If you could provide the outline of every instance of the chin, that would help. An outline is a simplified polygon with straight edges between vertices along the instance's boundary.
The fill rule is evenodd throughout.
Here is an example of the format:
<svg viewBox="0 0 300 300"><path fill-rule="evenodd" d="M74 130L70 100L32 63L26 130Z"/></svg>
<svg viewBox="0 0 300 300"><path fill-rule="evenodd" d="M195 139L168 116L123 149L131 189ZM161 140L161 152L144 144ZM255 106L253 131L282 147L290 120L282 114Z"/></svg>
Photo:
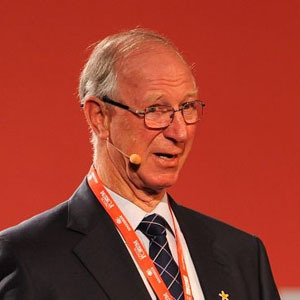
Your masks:
<svg viewBox="0 0 300 300"><path fill-rule="evenodd" d="M136 171L131 168L127 168L127 175L129 179L133 184L135 186L139 189L147 191L149 193L155 194L160 193L164 190L173 186L177 181L179 175L180 167L164 169L152 167L152 168L146 167L145 169L145 165L141 165Z"/></svg>
<svg viewBox="0 0 300 300"><path fill-rule="evenodd" d="M146 176L143 178L142 179L145 187L155 191L159 191L163 190L172 186L176 183L178 178L178 174L177 173L175 174L160 174L155 176L151 176L151 177Z"/></svg>

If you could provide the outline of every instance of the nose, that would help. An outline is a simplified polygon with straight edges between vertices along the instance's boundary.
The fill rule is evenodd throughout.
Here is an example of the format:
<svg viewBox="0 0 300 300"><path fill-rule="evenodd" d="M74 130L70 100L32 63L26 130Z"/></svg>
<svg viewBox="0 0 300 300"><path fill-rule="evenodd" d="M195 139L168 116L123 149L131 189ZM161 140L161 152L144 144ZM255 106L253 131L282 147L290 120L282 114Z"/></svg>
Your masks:
<svg viewBox="0 0 300 300"><path fill-rule="evenodd" d="M185 142L187 139L188 134L187 133L187 126L182 114L181 111L177 111L174 115L172 122L166 129L164 129L163 133L165 137L179 143L181 142Z"/></svg>

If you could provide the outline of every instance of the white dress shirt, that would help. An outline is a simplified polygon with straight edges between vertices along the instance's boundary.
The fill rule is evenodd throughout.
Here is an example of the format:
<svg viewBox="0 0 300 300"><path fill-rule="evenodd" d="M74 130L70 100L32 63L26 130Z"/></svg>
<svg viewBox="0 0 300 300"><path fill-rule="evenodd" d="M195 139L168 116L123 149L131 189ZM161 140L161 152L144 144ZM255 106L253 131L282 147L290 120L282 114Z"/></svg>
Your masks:
<svg viewBox="0 0 300 300"><path fill-rule="evenodd" d="M125 216L132 227L136 232L137 236L139 237L148 253L149 253L149 240L141 231L136 229L145 216L156 213L163 217L169 225L175 234L175 225L178 233L179 238L189 277L194 300L204 300L204 296L200 284L199 280L184 237L174 214L174 225L168 202L167 194L165 194L163 198L151 213L146 212L131 202L105 187L121 211ZM120 234L136 266L150 295L153 300L157 299L149 283L138 264L135 260L130 250L127 246L121 234ZM178 258L176 242L175 238L171 232L167 228L167 238L171 252L178 265Z"/></svg>

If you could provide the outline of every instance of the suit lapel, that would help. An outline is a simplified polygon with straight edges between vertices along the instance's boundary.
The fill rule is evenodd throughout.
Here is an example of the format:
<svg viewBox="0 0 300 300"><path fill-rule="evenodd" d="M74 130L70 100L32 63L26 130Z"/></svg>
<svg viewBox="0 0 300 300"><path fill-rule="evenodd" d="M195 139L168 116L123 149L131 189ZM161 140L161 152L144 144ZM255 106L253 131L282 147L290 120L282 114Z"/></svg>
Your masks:
<svg viewBox="0 0 300 300"><path fill-rule="evenodd" d="M205 299L206 300L221 300L219 294L223 290L224 292L229 294L229 299L236 299L236 293L232 276L230 269L230 266L226 260L226 257L222 254L221 247L218 247L215 241L214 233L209 230L202 219L202 215L177 205L172 199L170 199L171 205L182 232L184 236L192 258Z"/></svg>
<svg viewBox="0 0 300 300"><path fill-rule="evenodd" d="M113 300L126 299L151 299L129 253L113 223L92 192L85 181L84 181L75 194L71 199L69 203L69 220L68 229L75 230L85 234L81 240L73 250L74 253L98 283L108 296L108 298Z"/></svg>

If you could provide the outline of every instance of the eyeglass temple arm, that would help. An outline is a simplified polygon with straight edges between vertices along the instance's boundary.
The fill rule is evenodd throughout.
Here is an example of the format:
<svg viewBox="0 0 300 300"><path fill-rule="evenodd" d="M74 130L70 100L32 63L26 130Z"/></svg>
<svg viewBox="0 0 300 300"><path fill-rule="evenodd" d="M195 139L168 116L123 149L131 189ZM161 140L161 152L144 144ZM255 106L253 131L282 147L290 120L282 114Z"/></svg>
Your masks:
<svg viewBox="0 0 300 300"><path fill-rule="evenodd" d="M103 96L101 100L100 98L100 100L106 103L108 103L115 106L119 107L126 110L130 110L130 107L126 105L115 101L107 97L108 96Z"/></svg>
<svg viewBox="0 0 300 300"><path fill-rule="evenodd" d="M106 103L108 103L110 104L118 107L129 111L140 116L144 115L146 113L142 111L136 110L126 105L115 101L106 96L103 96L101 100Z"/></svg>
<svg viewBox="0 0 300 300"><path fill-rule="evenodd" d="M106 96L104 96L101 98L98 99L101 100L103 102L108 103L115 106L119 107L126 110L131 110L129 106L128 108L128 106L121 103L115 101ZM81 104L81 108L82 107L85 105Z"/></svg>

